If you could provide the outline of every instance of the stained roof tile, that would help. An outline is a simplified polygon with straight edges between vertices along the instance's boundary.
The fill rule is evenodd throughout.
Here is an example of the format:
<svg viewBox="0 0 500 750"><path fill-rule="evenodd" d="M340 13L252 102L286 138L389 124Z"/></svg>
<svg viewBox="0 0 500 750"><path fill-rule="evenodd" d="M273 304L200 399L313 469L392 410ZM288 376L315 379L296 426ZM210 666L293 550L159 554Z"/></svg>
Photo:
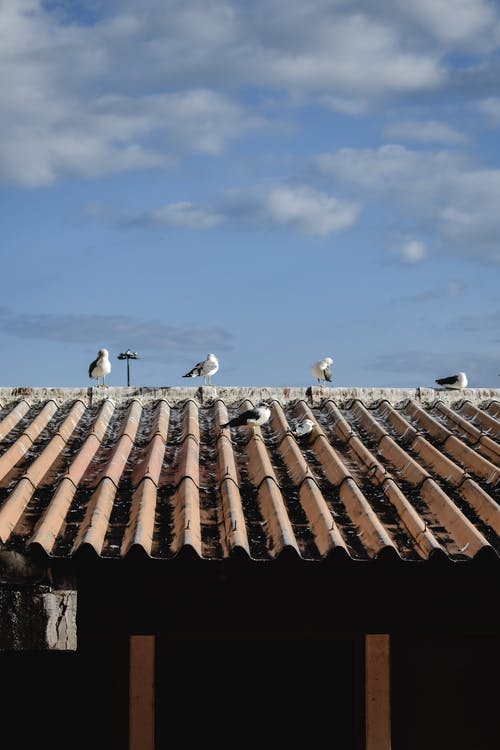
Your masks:
<svg viewBox="0 0 500 750"><path fill-rule="evenodd" d="M355 560L375 559L389 553L404 560L428 560L436 551L452 560L471 560L484 550L500 555L500 391L467 390L464 394L421 389L216 389L119 389L97 388L86 390L58 389L0 389L0 544L22 553L34 547L55 558L71 558L82 548L104 558L125 558L134 548L153 558L172 559L187 547L202 559L227 559L238 551L253 560L273 560L287 550L303 561L319 561L335 552ZM220 428L228 418L266 399L271 406L271 419L261 427ZM314 424L308 437L297 441L293 433L296 423L307 416Z"/></svg>

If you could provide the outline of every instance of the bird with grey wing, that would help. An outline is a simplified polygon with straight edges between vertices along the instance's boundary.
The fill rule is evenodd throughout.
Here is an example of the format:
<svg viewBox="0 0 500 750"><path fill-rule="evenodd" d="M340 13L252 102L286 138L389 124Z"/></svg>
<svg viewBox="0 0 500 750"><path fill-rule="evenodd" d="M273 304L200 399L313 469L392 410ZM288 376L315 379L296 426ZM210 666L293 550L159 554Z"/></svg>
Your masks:
<svg viewBox="0 0 500 750"><path fill-rule="evenodd" d="M454 375L441 378L435 380L436 383L445 389L460 390L466 388L468 382L466 374L464 372L460 372Z"/></svg>
<svg viewBox="0 0 500 750"><path fill-rule="evenodd" d="M298 424L292 432L295 438L302 440L311 434L314 427L314 424L312 420L308 418L305 418Z"/></svg>
<svg viewBox="0 0 500 750"><path fill-rule="evenodd" d="M219 370L219 362L216 355L209 353L206 359L199 362L190 370L181 377L191 378L196 377L202 377L204 385L210 385L211 381L210 378Z"/></svg>
<svg viewBox="0 0 500 750"><path fill-rule="evenodd" d="M99 378L102 378L102 386L107 387L105 380L106 376L110 374L111 370L111 364L109 360L109 355L108 350L103 348L98 351L96 359L91 362L88 373L89 377L97 380L97 384L99 387Z"/></svg>
<svg viewBox="0 0 500 750"><path fill-rule="evenodd" d="M330 357L326 357L314 363L311 369L311 373L317 380L320 385L326 385L327 383L332 381L333 377L331 366L333 363L333 359Z"/></svg>
<svg viewBox="0 0 500 750"><path fill-rule="evenodd" d="M255 434L255 427L263 425L269 420L271 413L269 406L264 402L239 414L225 423L220 425L222 429L229 427L252 426Z"/></svg>

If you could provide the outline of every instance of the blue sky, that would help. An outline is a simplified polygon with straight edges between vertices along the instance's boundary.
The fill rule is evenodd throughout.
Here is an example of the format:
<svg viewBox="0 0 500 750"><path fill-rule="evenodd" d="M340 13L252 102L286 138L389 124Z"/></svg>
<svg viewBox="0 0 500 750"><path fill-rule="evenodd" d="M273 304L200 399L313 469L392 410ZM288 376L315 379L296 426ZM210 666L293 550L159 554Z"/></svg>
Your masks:
<svg viewBox="0 0 500 750"><path fill-rule="evenodd" d="M181 376L210 351L218 355L221 367L212 382L221 386L313 386L310 367L319 357L333 357L334 386L433 386L435 378L465 370L471 387L500 387L500 3L483 0L253 0L87 0L0 0L0 207L3 281L0 305L1 386L88 386L88 365L102 346L109 350L112 366L109 385L126 385L126 366L116 356L129 347L141 356L131 364L131 384L145 386L199 385Z"/></svg>

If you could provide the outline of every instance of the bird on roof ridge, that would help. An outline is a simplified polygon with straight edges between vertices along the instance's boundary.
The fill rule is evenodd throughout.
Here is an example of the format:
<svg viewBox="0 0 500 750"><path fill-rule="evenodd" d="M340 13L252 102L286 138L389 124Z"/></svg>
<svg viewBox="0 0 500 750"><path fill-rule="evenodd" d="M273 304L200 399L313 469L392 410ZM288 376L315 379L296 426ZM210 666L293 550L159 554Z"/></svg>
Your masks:
<svg viewBox="0 0 500 750"><path fill-rule="evenodd" d="M466 374L464 372L460 372L454 375L441 378L435 380L436 383L441 386L445 389L460 390L466 388L468 382Z"/></svg>
<svg viewBox="0 0 500 750"><path fill-rule="evenodd" d="M111 364L109 360L109 353L107 349L103 348L98 351L96 359L92 361L89 367L89 377L97 380L97 386L99 386L99 378L102 378L102 386L106 388L105 377L111 373Z"/></svg>
<svg viewBox="0 0 500 750"><path fill-rule="evenodd" d="M190 370L181 377L203 377L203 382L206 386L211 384L210 378L219 370L219 361L215 354L209 353L206 359L199 362Z"/></svg>
<svg viewBox="0 0 500 750"><path fill-rule="evenodd" d="M333 377L332 372L331 366L333 363L333 359L330 357L326 357L314 363L311 369L312 376L317 379L318 383L319 383L325 386L327 382L331 382Z"/></svg>

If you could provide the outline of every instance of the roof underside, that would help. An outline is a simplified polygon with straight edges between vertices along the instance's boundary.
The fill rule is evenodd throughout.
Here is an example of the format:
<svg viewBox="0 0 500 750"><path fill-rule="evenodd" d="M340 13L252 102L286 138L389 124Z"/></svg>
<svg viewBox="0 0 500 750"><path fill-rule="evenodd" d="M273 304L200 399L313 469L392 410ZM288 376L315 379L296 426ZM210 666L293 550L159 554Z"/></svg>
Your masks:
<svg viewBox="0 0 500 750"><path fill-rule="evenodd" d="M200 388L128 389L97 387L93 389L0 389L0 543L3 548L27 553L34 547L51 557L67 559L88 548L101 558L121 559L137 549L151 558L172 559L189 547L202 559L225 560L239 553L253 560L272 560L288 549L305 563L336 555L361 561L391 554L404 560L427 560L436 553L455 561L466 561L483 554L500 555L500 390L437 391L429 389L254 388ZM261 427L220 428L221 423L264 399L271 405L271 420ZM297 423L306 416L314 421L313 433L301 441L292 434Z"/></svg>

